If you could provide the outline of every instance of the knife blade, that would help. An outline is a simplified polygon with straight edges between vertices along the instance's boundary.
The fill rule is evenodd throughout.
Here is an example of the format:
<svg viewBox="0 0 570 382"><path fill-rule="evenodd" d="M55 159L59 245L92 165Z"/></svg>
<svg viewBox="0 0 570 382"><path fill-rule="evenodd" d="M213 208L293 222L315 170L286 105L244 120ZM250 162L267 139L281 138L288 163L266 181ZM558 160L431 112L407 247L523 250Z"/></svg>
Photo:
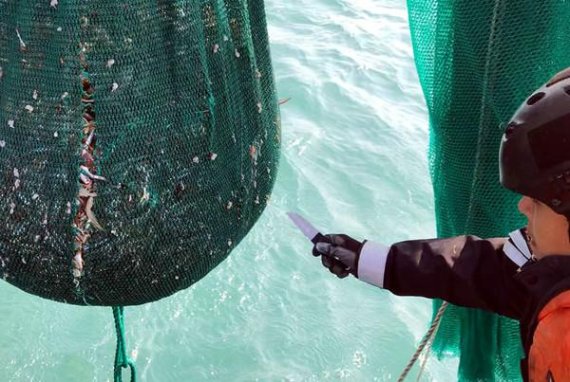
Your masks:
<svg viewBox="0 0 570 382"><path fill-rule="evenodd" d="M300 215L294 212L288 212L287 215L297 227L304 235L308 239L315 244L319 242L331 242L326 236L322 235L318 229L313 226L310 222Z"/></svg>

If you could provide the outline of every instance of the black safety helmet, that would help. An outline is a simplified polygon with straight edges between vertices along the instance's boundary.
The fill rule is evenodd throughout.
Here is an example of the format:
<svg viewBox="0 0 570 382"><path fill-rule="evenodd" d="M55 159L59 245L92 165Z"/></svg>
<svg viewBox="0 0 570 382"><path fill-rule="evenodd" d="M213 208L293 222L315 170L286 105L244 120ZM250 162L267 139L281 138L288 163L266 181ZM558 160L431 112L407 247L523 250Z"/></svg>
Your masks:
<svg viewBox="0 0 570 382"><path fill-rule="evenodd" d="M518 193L538 200L546 204L556 212L565 216L570 219L570 67L555 76L547 83L535 91L517 110L508 125L502 138L500 150L500 179L503 186Z"/></svg>

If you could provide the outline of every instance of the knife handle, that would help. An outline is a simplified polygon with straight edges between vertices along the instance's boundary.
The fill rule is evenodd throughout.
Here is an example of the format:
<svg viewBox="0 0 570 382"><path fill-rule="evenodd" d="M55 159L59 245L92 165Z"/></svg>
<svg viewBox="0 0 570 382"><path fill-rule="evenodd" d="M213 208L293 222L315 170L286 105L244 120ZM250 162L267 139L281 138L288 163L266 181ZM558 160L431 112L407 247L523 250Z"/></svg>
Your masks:
<svg viewBox="0 0 570 382"><path fill-rule="evenodd" d="M311 241L315 245L320 242L328 243L332 243L330 239L327 236L323 235L320 232L316 234ZM314 255L312 256L318 257L322 255L322 254L316 251L316 248L313 248L312 254Z"/></svg>
<svg viewBox="0 0 570 382"><path fill-rule="evenodd" d="M327 237L319 232L311 241L314 244L316 244L320 242L331 243L331 240Z"/></svg>

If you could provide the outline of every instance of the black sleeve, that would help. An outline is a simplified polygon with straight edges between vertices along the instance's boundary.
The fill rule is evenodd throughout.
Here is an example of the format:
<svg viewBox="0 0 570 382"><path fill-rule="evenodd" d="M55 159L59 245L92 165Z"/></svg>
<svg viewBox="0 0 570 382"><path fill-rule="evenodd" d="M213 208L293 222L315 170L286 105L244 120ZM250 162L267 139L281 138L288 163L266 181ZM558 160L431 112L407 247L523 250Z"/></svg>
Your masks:
<svg viewBox="0 0 570 382"><path fill-rule="evenodd" d="M407 296L419 296L442 299L456 305L482 309L517 319L522 316L525 296L524 288L513 278L519 267L503 253L502 248L507 239L494 239L484 240L471 236L459 236L454 238L410 241L401 242L392 245L387 256L383 287L396 295Z"/></svg>

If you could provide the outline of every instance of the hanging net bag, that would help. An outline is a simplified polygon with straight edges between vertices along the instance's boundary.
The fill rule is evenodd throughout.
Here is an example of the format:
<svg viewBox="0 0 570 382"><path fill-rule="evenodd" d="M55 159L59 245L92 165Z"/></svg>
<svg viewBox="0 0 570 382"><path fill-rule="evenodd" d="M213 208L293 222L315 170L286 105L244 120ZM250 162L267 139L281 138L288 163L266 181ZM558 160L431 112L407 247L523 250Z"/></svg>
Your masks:
<svg viewBox="0 0 570 382"><path fill-rule="evenodd" d="M266 205L274 181L279 151L280 123L270 59L264 10L262 0L191 1L41 0L0 0L0 277L23 290L42 297L72 304L120 306L145 303L166 297L195 283L228 256L256 221Z"/></svg>

